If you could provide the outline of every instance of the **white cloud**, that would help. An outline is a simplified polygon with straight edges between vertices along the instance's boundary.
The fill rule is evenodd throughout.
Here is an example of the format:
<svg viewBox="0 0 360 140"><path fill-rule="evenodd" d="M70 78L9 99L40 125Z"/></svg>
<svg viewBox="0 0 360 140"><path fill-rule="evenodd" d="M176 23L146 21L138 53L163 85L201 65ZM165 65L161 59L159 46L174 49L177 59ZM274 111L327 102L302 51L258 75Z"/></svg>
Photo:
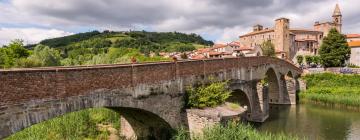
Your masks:
<svg viewBox="0 0 360 140"><path fill-rule="evenodd" d="M344 16L344 32L349 33L360 33L360 18L358 17L360 0L354 0L339 1L329 0L244 0L225 0L227 1L216 0L112 0L12 0L8 3L4 3L0 2L0 24L14 24L19 25L28 24L31 26L53 28L64 30L73 30L77 28L88 27L93 27L99 29L122 30L135 29L140 30L145 29L149 29L153 31L167 31L192 32L207 36L211 36L216 41L227 41L233 39L237 39L240 33L249 32L253 24L261 24L267 27L273 26L275 18L284 17L290 18L292 27L311 28L315 21L329 21L336 2L339 2L342 11Z"/></svg>
<svg viewBox="0 0 360 140"><path fill-rule="evenodd" d="M37 43L42 40L50 38L59 37L69 35L73 34L72 33L59 30L55 29L49 29L29 28L0 28L0 46L8 44L11 40L17 39L21 39L24 40L24 43L29 44Z"/></svg>

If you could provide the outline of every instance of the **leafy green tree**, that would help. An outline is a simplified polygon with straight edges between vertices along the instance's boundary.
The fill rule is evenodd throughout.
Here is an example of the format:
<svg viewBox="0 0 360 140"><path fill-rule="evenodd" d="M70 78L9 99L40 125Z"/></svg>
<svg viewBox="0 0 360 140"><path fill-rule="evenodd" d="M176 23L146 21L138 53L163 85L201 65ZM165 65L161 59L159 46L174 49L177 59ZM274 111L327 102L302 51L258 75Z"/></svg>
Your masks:
<svg viewBox="0 0 360 140"><path fill-rule="evenodd" d="M261 46L262 52L263 50L263 55L266 56L275 57L275 48L273 44L272 44L270 40L266 41L264 41Z"/></svg>
<svg viewBox="0 0 360 140"><path fill-rule="evenodd" d="M301 55L299 55L295 58L297 59L297 63L300 65L304 64L303 63L304 57Z"/></svg>
<svg viewBox="0 0 360 140"><path fill-rule="evenodd" d="M318 56L313 56L313 63L316 63L314 64L319 65L320 63L320 57Z"/></svg>
<svg viewBox="0 0 360 140"><path fill-rule="evenodd" d="M21 40L15 39L17 40L14 40L7 46L8 54L10 57L17 58L24 58L29 56L30 54L28 50L24 48L24 45L22 40Z"/></svg>
<svg viewBox="0 0 360 140"><path fill-rule="evenodd" d="M33 54L27 59L32 60L35 62L40 62L41 64L41 66L57 66L61 65L60 61L61 59L60 54L61 53L53 48L49 48L48 46L42 45L37 45L34 49Z"/></svg>
<svg viewBox="0 0 360 140"><path fill-rule="evenodd" d="M228 98L231 96L231 93L229 89L227 89L226 84L227 86L227 82L215 82L209 85L201 85L200 87L196 88L189 87L187 90L188 102L188 106L198 108L210 107L214 107L218 105L223 104L226 100Z"/></svg>
<svg viewBox="0 0 360 140"><path fill-rule="evenodd" d="M310 65L313 61L313 57L311 56L305 56L305 58L307 65Z"/></svg>
<svg viewBox="0 0 360 140"><path fill-rule="evenodd" d="M351 49L348 46L345 36L341 34L334 28L333 29L332 28L326 38L325 36L324 39L319 51L320 57L322 62L325 67L337 67L342 66L346 63L344 62L350 58Z"/></svg>
<svg viewBox="0 0 360 140"><path fill-rule="evenodd" d="M30 53L27 49L24 48L23 41L21 40L12 40L8 45L3 48L0 49L0 66L3 68L9 68L14 66L17 59L24 58L28 57Z"/></svg>

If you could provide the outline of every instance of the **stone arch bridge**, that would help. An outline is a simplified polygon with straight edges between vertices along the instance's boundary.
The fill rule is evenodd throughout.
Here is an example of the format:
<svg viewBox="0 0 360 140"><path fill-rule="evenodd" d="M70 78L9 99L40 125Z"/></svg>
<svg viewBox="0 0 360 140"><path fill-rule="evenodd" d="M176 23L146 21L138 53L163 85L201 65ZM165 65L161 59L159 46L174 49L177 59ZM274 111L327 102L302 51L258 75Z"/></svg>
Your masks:
<svg viewBox="0 0 360 140"><path fill-rule="evenodd" d="M28 69L0 70L0 139L4 138L34 124L71 112L89 108L102 107L111 108L120 112L130 125L138 138L146 138L168 139L170 133L166 133L172 128L176 128L186 124L186 115L184 118L184 95L186 87L201 82L208 82L210 77L218 81L229 80L231 90L240 91L246 94L249 105L247 116L248 120L258 122L264 122L269 113L268 108L268 103L279 104L295 104L295 95L298 85L297 79L303 71L290 63L276 58L262 57L244 57L242 58L232 58L189 61L167 62L139 64L86 66L72 67L56 67ZM263 82L265 78L267 83Z"/></svg>

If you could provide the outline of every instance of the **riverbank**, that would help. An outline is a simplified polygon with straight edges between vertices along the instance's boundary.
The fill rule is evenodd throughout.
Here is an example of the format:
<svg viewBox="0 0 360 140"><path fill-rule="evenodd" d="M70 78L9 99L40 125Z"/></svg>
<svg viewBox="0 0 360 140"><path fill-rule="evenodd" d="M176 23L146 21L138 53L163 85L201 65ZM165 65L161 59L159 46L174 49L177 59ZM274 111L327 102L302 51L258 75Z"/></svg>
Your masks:
<svg viewBox="0 0 360 140"><path fill-rule="evenodd" d="M286 134L282 133L278 134L268 133L261 133L259 132L251 126L249 125L238 123L229 123L226 125L214 125L213 127L205 128L202 135L196 135L191 138L194 140L260 140L258 139L265 140L297 140L301 138L299 138L294 136L290 136ZM183 130L179 130L177 135L174 136L174 140L189 140L190 135L188 131Z"/></svg>
<svg viewBox="0 0 360 140"><path fill-rule="evenodd" d="M360 108L360 75L347 75L339 74L325 73L320 74L313 74L307 75L303 77L307 84L307 90L300 93L300 101L304 103L304 102L308 102L332 106L337 107L343 107L356 110Z"/></svg>
<svg viewBox="0 0 360 140"><path fill-rule="evenodd" d="M27 139L38 140L42 139L61 140L67 139L76 140L81 140L85 139L89 140L108 139L114 134L114 129L119 131L120 125L120 115L115 111L109 109L101 108L94 109L89 109L71 113L34 125L19 132L5 139L8 140L20 140ZM103 128L99 126L103 126L106 125L106 129L101 129ZM109 129L110 126L113 129Z"/></svg>

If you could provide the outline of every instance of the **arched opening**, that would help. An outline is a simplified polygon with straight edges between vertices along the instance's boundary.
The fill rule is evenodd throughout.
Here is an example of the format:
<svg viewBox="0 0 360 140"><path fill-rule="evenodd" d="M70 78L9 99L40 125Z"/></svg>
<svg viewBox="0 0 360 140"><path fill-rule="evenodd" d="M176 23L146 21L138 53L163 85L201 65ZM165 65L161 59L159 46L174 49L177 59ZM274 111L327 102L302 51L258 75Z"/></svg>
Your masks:
<svg viewBox="0 0 360 140"><path fill-rule="evenodd" d="M132 134L129 134L130 138L150 140L155 139L163 140L170 139L173 133L172 127L163 119L159 116L151 112L141 109L125 107L109 107L93 108L83 108L79 110L74 110L57 114L53 116L45 118L38 122L30 122L30 124L22 126L25 127L5 135L13 134L8 138L13 139L21 138L22 139L78 139L76 138L104 139L108 136L115 135L120 138L124 138L122 129L131 129ZM34 116L42 116L42 113L48 114L44 111L37 114L31 114ZM93 112L97 110L107 110L104 115L103 112ZM103 120L108 120L117 120L115 121L108 122ZM128 123L128 128L122 125ZM110 128L116 132L112 132L107 128ZM24 118L28 118L30 116L24 116ZM24 120L17 120L20 122ZM38 132L38 134L33 132Z"/></svg>
<svg viewBox="0 0 360 140"><path fill-rule="evenodd" d="M296 104L297 97L296 90L296 81L291 71L290 71L284 76L285 84L286 82L285 87L286 85L285 89L284 102L286 104Z"/></svg>
<svg viewBox="0 0 360 140"><path fill-rule="evenodd" d="M247 111L250 112L251 112L250 102L248 97L247 97L246 93L241 90L238 89L234 90L233 90L230 97L225 101L228 102L240 105L241 106L247 108Z"/></svg>
<svg viewBox="0 0 360 140"><path fill-rule="evenodd" d="M264 79L264 85L267 86L268 89L269 101L270 104L276 104L280 103L280 97L279 82L276 74L274 70L275 69L270 68L266 73L266 75Z"/></svg>
<svg viewBox="0 0 360 140"><path fill-rule="evenodd" d="M163 119L155 114L152 113L144 110L132 108L112 108L115 110L119 112L123 118L122 117L121 127L122 135L126 137L126 138L148 140L166 140L171 139L171 137L174 131L173 130L169 124ZM126 132L123 130L130 130L128 129L133 129L130 131ZM126 125L128 122L129 126ZM134 132L133 134L131 133Z"/></svg>
<svg viewBox="0 0 360 140"><path fill-rule="evenodd" d="M247 120L249 120L252 116L251 117L252 113L252 108L250 100L247 94L243 91L239 89L236 89L232 91L231 95L226 101L226 102L238 105L245 109L246 109L246 113L244 114Z"/></svg>

